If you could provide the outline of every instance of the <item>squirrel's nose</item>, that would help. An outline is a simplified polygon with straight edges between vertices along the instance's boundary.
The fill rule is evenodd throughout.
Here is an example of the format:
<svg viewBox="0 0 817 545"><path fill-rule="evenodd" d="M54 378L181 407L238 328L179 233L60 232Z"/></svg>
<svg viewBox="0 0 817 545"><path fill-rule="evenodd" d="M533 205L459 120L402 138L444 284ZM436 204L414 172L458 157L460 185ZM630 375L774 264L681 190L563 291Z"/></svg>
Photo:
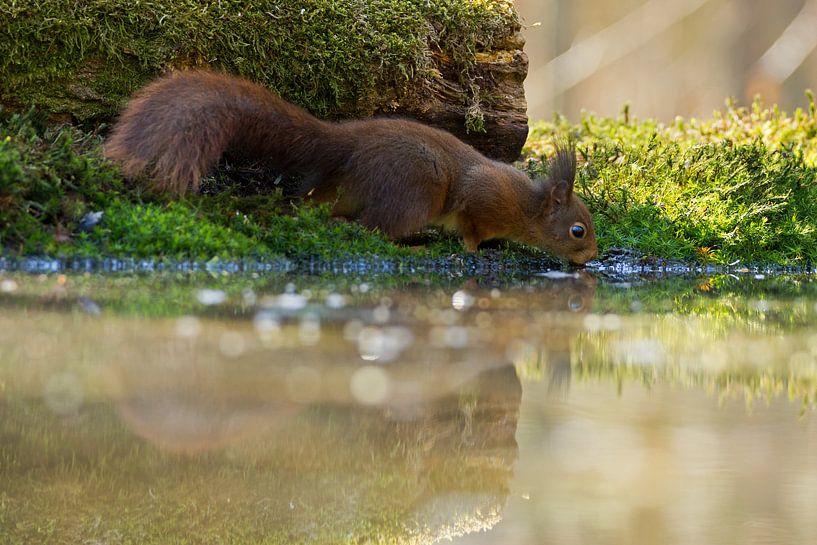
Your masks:
<svg viewBox="0 0 817 545"><path fill-rule="evenodd" d="M576 265L583 265L587 262L597 257L597 250L595 247L589 249L582 253L576 258L570 260L571 264Z"/></svg>

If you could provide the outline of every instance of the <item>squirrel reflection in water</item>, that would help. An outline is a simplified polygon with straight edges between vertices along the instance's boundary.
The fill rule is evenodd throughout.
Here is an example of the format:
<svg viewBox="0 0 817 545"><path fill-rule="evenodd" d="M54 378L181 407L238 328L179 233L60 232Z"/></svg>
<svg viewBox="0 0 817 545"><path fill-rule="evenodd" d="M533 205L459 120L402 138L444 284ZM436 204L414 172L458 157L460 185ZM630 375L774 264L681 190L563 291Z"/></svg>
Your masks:
<svg viewBox="0 0 817 545"><path fill-rule="evenodd" d="M209 466L221 471L209 452L228 451L230 466L247 464L249 474L259 473L256 478L287 482L292 489L263 489L263 496L276 503L276 494L282 494L285 505L294 494L298 499L298 507L312 513L308 525L323 524L320 513L332 513L332 526L350 524L343 534L366 528L366 541L378 541L379 522L365 519L384 507L368 505L367 498L377 497L401 517L401 529L411 535L423 535L427 542L490 528L501 519L518 453L516 434L522 388L514 366L507 364L486 369L440 395L413 403L373 406L318 402L305 406L258 399L254 403L242 398L197 388L193 383L207 378L201 376L124 400L119 405L120 413L130 428L153 444L187 458L211 460L203 469L205 480ZM291 535L309 534L309 527L300 527L296 519L288 523ZM259 492L251 487L243 492L250 498ZM220 486L234 487L238 484L227 482ZM394 537L391 525L385 534ZM383 491L382 483L392 483Z"/></svg>
<svg viewBox="0 0 817 545"><path fill-rule="evenodd" d="M239 359L219 358L213 344L226 326L219 322L210 324L192 344L163 352L157 359L119 366L119 381L126 394L118 404L121 417L135 434L161 449L194 459L214 453L229 452L232 465L246 460L251 472L294 475L298 497L315 499L307 508L316 512L326 511L319 503L339 496L361 502L378 483L391 482L389 499L407 519L406 527L423 528L430 540L454 532L490 528L501 518L518 452L516 434L522 390L516 367L531 364L522 353L511 349L520 343L542 354L554 388L565 388L570 378L570 346L592 304L596 283L594 277L583 272L521 281L511 288L494 289L489 279L474 280L450 289L416 290L406 285L395 298L388 325L413 327L416 340L429 333L429 323L418 324L416 310L420 305L455 317L473 341L456 348L417 341L387 365L363 362L357 345L343 338L342 323L335 329L324 323L320 344L245 351ZM370 406L356 401L350 394L350 385L360 370L381 371L392 387L388 395ZM454 290L468 291L471 307L453 310ZM481 344L479 322L490 318L490 340ZM354 503L344 499L342 509L358 511Z"/></svg>

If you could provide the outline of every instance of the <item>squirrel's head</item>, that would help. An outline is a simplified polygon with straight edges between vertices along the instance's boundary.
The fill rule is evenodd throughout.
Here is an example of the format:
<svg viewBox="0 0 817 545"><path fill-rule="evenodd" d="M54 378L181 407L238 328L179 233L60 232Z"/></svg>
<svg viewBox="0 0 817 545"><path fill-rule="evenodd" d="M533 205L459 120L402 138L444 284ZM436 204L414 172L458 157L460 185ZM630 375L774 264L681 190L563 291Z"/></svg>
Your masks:
<svg viewBox="0 0 817 545"><path fill-rule="evenodd" d="M524 236L525 242L547 250L575 264L583 264L597 256L596 237L592 218L584 202L574 194L573 188L576 175L576 158L574 150L567 147L559 147L555 157L550 161L547 179L536 181L536 200L532 212L536 220L530 223Z"/></svg>

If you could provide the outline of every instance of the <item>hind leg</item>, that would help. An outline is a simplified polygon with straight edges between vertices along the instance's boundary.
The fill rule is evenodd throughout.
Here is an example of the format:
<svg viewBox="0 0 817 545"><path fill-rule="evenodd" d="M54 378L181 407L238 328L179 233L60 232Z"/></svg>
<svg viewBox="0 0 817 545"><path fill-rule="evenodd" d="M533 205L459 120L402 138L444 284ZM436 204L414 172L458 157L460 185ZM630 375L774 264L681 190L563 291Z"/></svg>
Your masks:
<svg viewBox="0 0 817 545"><path fill-rule="evenodd" d="M345 183L349 195L359 206L358 222L371 229L378 229L392 239L400 239L424 229L430 221L441 213L447 192L447 183L435 171L433 163L417 159L413 160L395 161L386 165L378 154L378 149L372 148L365 152L373 156L362 156L361 165L376 165L378 170L374 173L369 169L360 168L348 176Z"/></svg>
<svg viewBox="0 0 817 545"><path fill-rule="evenodd" d="M361 224L370 229L377 229L394 240L398 240L421 231L428 225L430 214L427 206L419 206L415 205L403 208L387 210L373 205L365 207L358 219Z"/></svg>

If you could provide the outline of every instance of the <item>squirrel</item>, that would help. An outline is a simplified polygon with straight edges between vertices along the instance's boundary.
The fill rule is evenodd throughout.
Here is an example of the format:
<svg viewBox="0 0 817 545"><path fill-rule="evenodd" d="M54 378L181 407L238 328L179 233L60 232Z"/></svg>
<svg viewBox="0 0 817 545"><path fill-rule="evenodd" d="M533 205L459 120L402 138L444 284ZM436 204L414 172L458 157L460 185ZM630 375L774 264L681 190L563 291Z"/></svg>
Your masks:
<svg viewBox="0 0 817 545"><path fill-rule="evenodd" d="M474 253L482 240L502 238L536 246L581 266L598 254L593 221L583 201L572 193L576 171L576 154L567 146L559 146L546 180L534 180L513 166L489 159L448 132L406 119L376 118L332 122L324 121L249 80L209 70L175 71L144 86L125 106L102 149L105 156L120 166L124 177L148 183L154 189L182 196L188 188L198 191L201 179L227 154L241 162L257 164L276 173L303 179L299 193L307 199L332 203L332 215L354 220L398 240L434 224L458 230L467 250Z"/></svg>

